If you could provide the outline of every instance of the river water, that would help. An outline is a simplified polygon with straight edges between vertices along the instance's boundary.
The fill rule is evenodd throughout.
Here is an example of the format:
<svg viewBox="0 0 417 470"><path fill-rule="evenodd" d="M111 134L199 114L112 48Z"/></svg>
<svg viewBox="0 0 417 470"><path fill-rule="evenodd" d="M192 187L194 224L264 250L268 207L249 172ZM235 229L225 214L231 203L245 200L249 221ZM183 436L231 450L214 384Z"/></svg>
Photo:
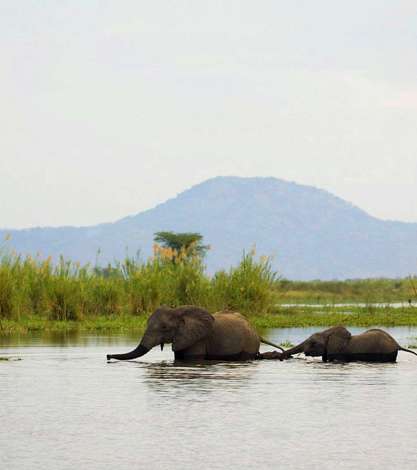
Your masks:
<svg viewBox="0 0 417 470"><path fill-rule="evenodd" d="M417 357L400 351L397 364L324 364L318 359L298 357L287 361L258 361L238 363L174 363L169 346L162 352L156 348L138 361L106 363L104 353L125 351L136 343L136 338L120 336L31 337L0 339L0 356L21 357L21 361L0 361L0 468L10 470L120 469L375 469L395 467L403 469L417 469ZM316 329L272 329L264 333L270 340L299 342ZM405 346L417 335L417 328L385 328ZM349 328L354 333L360 330Z"/></svg>
<svg viewBox="0 0 417 470"><path fill-rule="evenodd" d="M383 303L379 302L371 303L357 302L349 303L347 302L341 303L281 303L276 305L277 307L292 308L301 308L305 307L312 308L318 308L316 309L325 308L344 307L348 308L353 307L366 308L388 308L393 309L408 308L415 305L415 301L412 305L411 299L409 302L387 302Z"/></svg>

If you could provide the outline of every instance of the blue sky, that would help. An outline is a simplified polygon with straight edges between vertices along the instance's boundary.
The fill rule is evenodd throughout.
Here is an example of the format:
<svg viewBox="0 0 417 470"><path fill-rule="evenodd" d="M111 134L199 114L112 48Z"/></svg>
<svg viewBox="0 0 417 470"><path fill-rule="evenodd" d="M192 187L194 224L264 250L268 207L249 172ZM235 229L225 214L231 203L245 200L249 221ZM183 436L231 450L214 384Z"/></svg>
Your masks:
<svg viewBox="0 0 417 470"><path fill-rule="evenodd" d="M416 1L361 0L340 3L333 0L297 1L129 1L28 1L3 0L0 5L0 120L2 131L0 142L0 227L23 227L53 225L84 225L113 220L148 208L205 179L216 175L273 176L326 189L379 217L417 222L417 9Z"/></svg>

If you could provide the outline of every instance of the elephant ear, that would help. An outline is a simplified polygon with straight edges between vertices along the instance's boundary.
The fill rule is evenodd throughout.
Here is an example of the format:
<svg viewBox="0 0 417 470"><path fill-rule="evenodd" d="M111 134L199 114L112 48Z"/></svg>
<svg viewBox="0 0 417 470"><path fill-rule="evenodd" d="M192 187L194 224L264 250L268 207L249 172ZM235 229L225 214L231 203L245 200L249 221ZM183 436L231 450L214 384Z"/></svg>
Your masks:
<svg viewBox="0 0 417 470"><path fill-rule="evenodd" d="M326 345L326 354L330 352L331 354L335 354L342 353L347 344L351 337L351 333L345 328L340 326L336 327L326 330L329 332Z"/></svg>
<svg viewBox="0 0 417 470"><path fill-rule="evenodd" d="M181 307L175 310L179 317L179 324L173 340L173 351L180 351L189 347L207 336L212 332L214 320L213 316L205 310L197 307L189 306L191 307Z"/></svg>

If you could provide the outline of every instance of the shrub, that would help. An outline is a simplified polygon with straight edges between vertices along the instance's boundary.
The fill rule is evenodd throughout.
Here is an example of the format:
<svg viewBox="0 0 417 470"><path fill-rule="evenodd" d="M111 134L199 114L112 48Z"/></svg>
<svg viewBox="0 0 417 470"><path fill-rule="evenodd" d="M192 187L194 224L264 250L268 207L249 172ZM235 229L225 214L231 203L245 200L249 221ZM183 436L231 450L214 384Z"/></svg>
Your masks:
<svg viewBox="0 0 417 470"><path fill-rule="evenodd" d="M250 314L267 313L274 304L275 295L273 291L273 287L277 276L271 267L270 257L262 257L258 262L255 258L255 253L244 254L239 265L228 272L222 271L216 274L212 281L212 287L214 302L220 308L226 308L239 311Z"/></svg>

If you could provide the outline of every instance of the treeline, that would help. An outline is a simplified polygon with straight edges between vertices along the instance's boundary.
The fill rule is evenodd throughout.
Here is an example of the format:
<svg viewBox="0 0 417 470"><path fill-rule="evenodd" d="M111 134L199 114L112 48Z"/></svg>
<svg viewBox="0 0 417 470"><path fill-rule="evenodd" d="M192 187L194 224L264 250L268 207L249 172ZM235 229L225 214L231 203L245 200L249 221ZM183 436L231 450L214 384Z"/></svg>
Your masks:
<svg viewBox="0 0 417 470"><path fill-rule="evenodd" d="M268 258L256 259L254 253L244 254L239 265L227 271L221 271L210 277L206 272L202 258L193 245L176 251L171 248L155 244L153 256L146 260L127 258L122 262L102 268L88 265L84 266L61 258L58 263L28 256L24 257L14 254L4 254L0 259L0 318L19 320L28 315L36 315L53 320L80 320L90 317L109 315L141 315L152 311L161 304L173 306L188 304L200 305L211 311L230 309L252 314L268 313L276 302L274 287L277 275L272 269Z"/></svg>

